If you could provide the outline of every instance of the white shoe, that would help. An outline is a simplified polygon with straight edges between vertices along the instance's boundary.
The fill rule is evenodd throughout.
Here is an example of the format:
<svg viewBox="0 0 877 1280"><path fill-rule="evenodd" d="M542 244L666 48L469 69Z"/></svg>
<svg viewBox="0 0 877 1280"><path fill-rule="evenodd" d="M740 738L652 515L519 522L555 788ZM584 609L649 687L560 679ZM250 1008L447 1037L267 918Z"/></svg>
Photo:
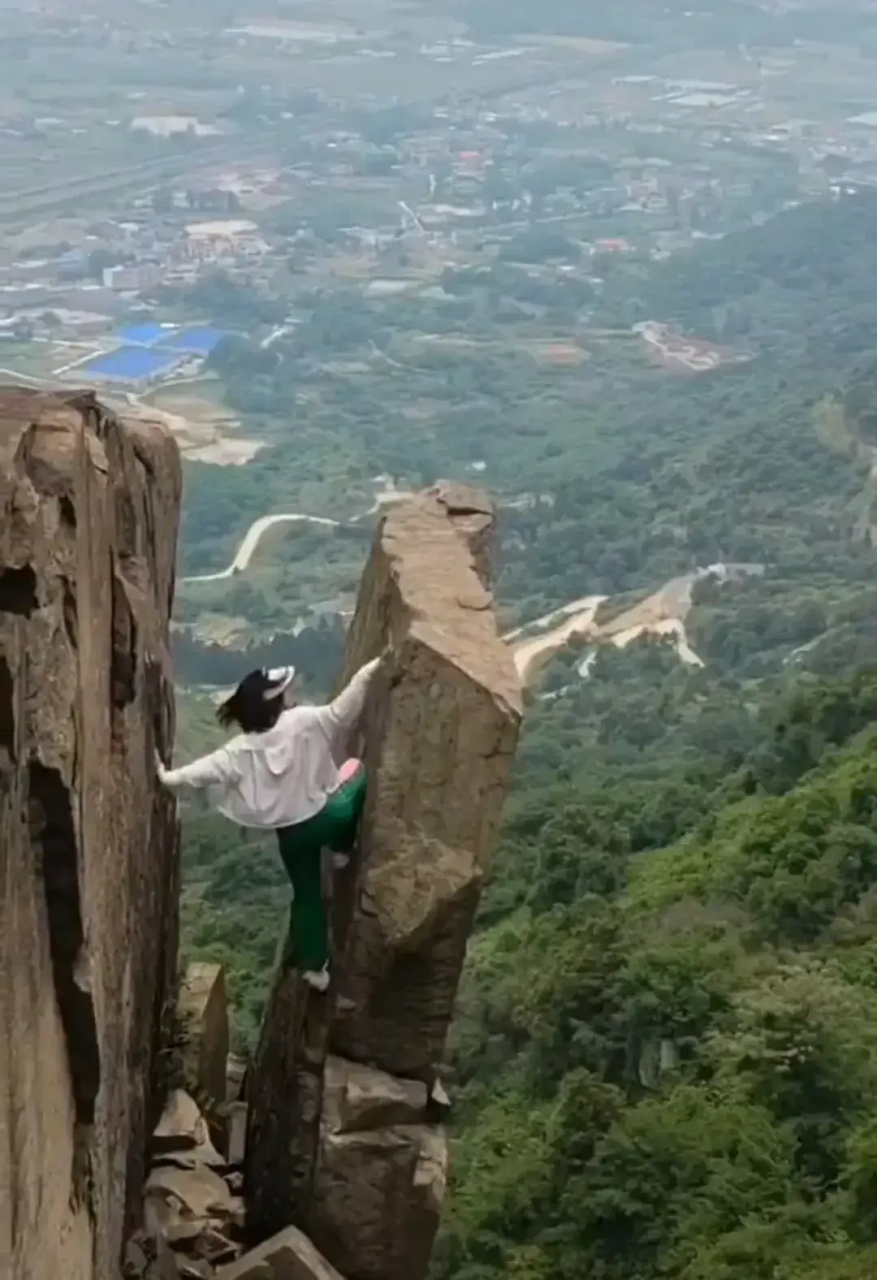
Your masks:
<svg viewBox="0 0 877 1280"><path fill-rule="evenodd" d="M336 852L332 854L332 866L335 871L343 871L350 864L350 855Z"/></svg>
<svg viewBox="0 0 877 1280"><path fill-rule="evenodd" d="M330 982L330 976L327 964L319 971L304 971L302 975L303 979L315 990L319 992L324 992L328 989Z"/></svg>

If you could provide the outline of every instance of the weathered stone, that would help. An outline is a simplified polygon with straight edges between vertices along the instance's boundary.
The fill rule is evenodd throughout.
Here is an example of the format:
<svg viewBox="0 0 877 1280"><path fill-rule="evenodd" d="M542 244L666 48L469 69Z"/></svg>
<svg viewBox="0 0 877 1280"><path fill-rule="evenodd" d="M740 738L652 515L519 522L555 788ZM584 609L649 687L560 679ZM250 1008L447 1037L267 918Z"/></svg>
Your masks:
<svg viewBox="0 0 877 1280"><path fill-rule="evenodd" d="M391 641L392 654L373 683L362 722L339 751L360 756L364 738L369 787L358 850L335 884L333 911L333 984L327 996L313 997L286 974L275 980L249 1081L250 1121L245 1166L252 1226L262 1234L298 1222L349 1280L421 1280L427 1265L445 1187L446 1153L443 1133L425 1123L443 1109L441 1092L432 1091L442 1056L469 934L506 794L522 715L521 691L511 653L500 639L487 580L486 550L493 513L488 499L461 497L446 486L393 509L380 524L349 636L345 679ZM324 1068L327 1045L349 1065ZM357 1075L363 1067L387 1074Z"/></svg>
<svg viewBox="0 0 877 1280"><path fill-rule="evenodd" d="M197 1104L184 1090L177 1089L172 1091L168 1098L163 1112L152 1138L152 1147L155 1152L161 1154L191 1150L205 1143L208 1137L207 1128Z"/></svg>
<svg viewBox="0 0 877 1280"><path fill-rule="evenodd" d="M421 1124L343 1132L332 1128L328 1116L320 1148L313 1198L309 1214L309 1232L318 1247L344 1275L359 1280L410 1280L426 1273L445 1194L447 1178L447 1147L443 1131Z"/></svg>
<svg viewBox="0 0 877 1280"><path fill-rule="evenodd" d="M322 1123L336 1133L342 1133L421 1123L425 1116L428 1099L428 1089L421 1081L402 1080L377 1070L330 1055L326 1062L325 1089Z"/></svg>
<svg viewBox="0 0 877 1280"><path fill-rule="evenodd" d="M248 1226L254 1238L265 1238L292 1222L302 1220L312 1191L323 1090L323 1070L328 1043L330 995L320 995L294 973L281 967L276 973L263 1021L254 1062L249 1074L248 1107L245 1164L245 1185L248 1203Z"/></svg>
<svg viewBox="0 0 877 1280"><path fill-rule="evenodd" d="M188 1245L199 1237L205 1228L202 1220L191 1218L193 1219L183 1219L168 1226L162 1232L163 1238L173 1247L180 1247Z"/></svg>
<svg viewBox="0 0 877 1280"><path fill-rule="evenodd" d="M216 1280L345 1280L342 1276L331 1266L302 1232L290 1226L225 1268L217 1272Z"/></svg>
<svg viewBox="0 0 877 1280"><path fill-rule="evenodd" d="M145 1275L148 1263L148 1257L141 1243L135 1239L131 1239L126 1243L123 1262L123 1275L126 1280L138 1280Z"/></svg>
<svg viewBox="0 0 877 1280"><path fill-rule="evenodd" d="M147 1140L159 1116L158 1050L175 980L178 857L175 801L155 780L153 748L169 752L173 734L173 703L167 651L181 483L178 449L164 428L146 423L122 424L86 392L46 393L9 387L0 391L0 845L4 885L0 931L0 1126L5 1152L0 1204L0 1254L27 1276L101 1280L118 1273L124 1239L136 1222Z"/></svg>
<svg viewBox="0 0 877 1280"><path fill-rule="evenodd" d="M507 790L522 714L521 692L511 653L500 638L493 610L460 607L459 599L482 591L471 554L438 499L426 498L394 508L382 523L363 581L348 643L348 672L382 645L387 628L393 639L394 659L386 690L368 712L366 764L370 788L360 842L362 850L350 924L339 966L339 993L352 1001L332 1025L331 1046L340 1056L430 1084L441 1060L467 943Z"/></svg>
<svg viewBox="0 0 877 1280"><path fill-rule="evenodd" d="M157 1155L153 1161L153 1167L171 1166L183 1169L195 1169L204 1165L218 1172L224 1173L228 1167L228 1163L208 1139L196 1147L185 1150L168 1152Z"/></svg>
<svg viewBox="0 0 877 1280"><path fill-rule="evenodd" d="M488 586L492 576L490 558L495 522L495 509L487 491L481 488L444 480L438 482L431 491L445 511L452 524L465 539L473 558L478 576L484 586Z"/></svg>
<svg viewBox="0 0 877 1280"><path fill-rule="evenodd" d="M235 1260L239 1251L236 1245L231 1241L220 1231L212 1226L208 1226L199 1233L195 1246L195 1252L212 1266L215 1267Z"/></svg>
<svg viewBox="0 0 877 1280"><path fill-rule="evenodd" d="M180 1273L176 1258L171 1247L160 1237L156 1237L155 1242L156 1257L147 1270L147 1280L179 1280Z"/></svg>
<svg viewBox="0 0 877 1280"><path fill-rule="evenodd" d="M196 1218L229 1217L233 1209L231 1193L225 1181L210 1169L203 1167L193 1170L184 1170L171 1167L160 1167L152 1170L147 1181L146 1190L149 1195L159 1194L174 1196L180 1201L188 1214Z"/></svg>
<svg viewBox="0 0 877 1280"><path fill-rule="evenodd" d="M206 963L189 963L181 984L177 1008L185 1033L183 1060L186 1077L210 1119L227 1099L227 1062L229 1051L229 1026L224 972L220 965Z"/></svg>
<svg viewBox="0 0 877 1280"><path fill-rule="evenodd" d="M164 1236L175 1226L184 1221L184 1208L181 1201L176 1197L165 1193L159 1188L155 1188L153 1192L146 1191L143 1202L143 1222L145 1230L150 1237Z"/></svg>

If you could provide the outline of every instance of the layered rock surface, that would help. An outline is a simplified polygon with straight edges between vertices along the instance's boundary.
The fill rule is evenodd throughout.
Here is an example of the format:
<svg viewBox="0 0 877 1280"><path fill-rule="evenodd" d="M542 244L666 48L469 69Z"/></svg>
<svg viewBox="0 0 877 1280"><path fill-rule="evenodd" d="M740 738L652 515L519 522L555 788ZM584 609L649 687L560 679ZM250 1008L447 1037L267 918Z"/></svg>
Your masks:
<svg viewBox="0 0 877 1280"><path fill-rule="evenodd" d="M305 989L289 974L277 975L249 1082L247 1185L251 1225L262 1237L295 1223L348 1280L418 1280L425 1272L444 1192L447 1153L438 1117L443 1107L436 1083L475 909L506 796L521 717L521 693L511 654L500 639L487 580L492 511L485 494L451 485L392 509L378 529L349 637L346 677L390 643L393 655L373 685L358 741L365 741L369 790L357 857L334 889L334 983L325 997Z"/></svg>
<svg viewBox="0 0 877 1280"><path fill-rule="evenodd" d="M9 387L0 391L0 869L3 875L0 963L0 1269L14 1280L104 1280L117 1274L125 1229L141 1188L146 1141L160 1110L159 1055L163 1018L173 1008L178 887L177 827L173 800L155 784L153 749L169 750L173 733L173 703L167 650L181 485L178 449L163 429L148 423L121 424L88 393L47 394Z"/></svg>

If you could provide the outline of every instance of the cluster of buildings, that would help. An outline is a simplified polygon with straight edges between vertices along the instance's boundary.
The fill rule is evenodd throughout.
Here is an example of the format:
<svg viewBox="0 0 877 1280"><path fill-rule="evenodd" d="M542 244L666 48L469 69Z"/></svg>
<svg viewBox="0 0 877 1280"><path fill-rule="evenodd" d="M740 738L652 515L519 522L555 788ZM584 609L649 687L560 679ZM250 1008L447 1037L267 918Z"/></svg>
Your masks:
<svg viewBox="0 0 877 1280"><path fill-rule="evenodd" d="M462 91L410 112L410 128L399 127L382 143L356 118L361 95L317 101L298 121L281 94L258 112L262 139L269 125L283 131L289 163L214 164L128 202L122 215L67 219L46 252L0 248L0 339L42 339L70 355L54 373L138 385L194 369L209 355L215 332L126 327L132 312L162 315L156 299L163 288L191 286L218 270L271 292L290 264L308 287L325 288L334 279L358 280L367 295L391 298L419 290L441 298L440 278L446 269L488 267L497 260L522 262L534 279L578 279L598 285L602 259L635 252L664 257L702 238L769 216L791 200L877 182L877 110L835 110L815 119L787 115L806 73L824 54L808 47L777 53L740 50L727 56L725 77L693 79L664 68L643 74L613 61L624 48L593 41L533 40L491 45L455 37L407 42L398 34L361 31L340 23L256 22L192 37L223 48L275 46L314 57L447 63L478 70L513 63L522 75L518 88ZM639 336L667 368L698 372L742 357L677 337L656 323ZM151 134L150 146L177 146L180 135L228 134L229 124L185 114L146 114L124 121L136 134ZM340 227L332 204L353 210ZM321 223L314 193L324 198L326 225ZM282 220L263 216L283 204ZM524 240L530 257L513 257Z"/></svg>

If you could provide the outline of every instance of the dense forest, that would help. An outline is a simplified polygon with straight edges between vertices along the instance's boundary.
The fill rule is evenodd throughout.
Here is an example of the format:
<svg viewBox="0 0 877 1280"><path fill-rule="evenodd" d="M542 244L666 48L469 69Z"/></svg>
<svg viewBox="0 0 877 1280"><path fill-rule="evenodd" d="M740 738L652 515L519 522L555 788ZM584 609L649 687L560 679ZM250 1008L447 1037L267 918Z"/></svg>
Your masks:
<svg viewBox="0 0 877 1280"><path fill-rule="evenodd" d="M759 709L730 688L706 692L656 655L638 679L626 654L628 686L596 677L592 705L604 707L575 777L559 780L532 740L524 767L531 783L516 793L471 960L453 1041L458 1137L451 1211L434 1269L437 1277L634 1280L671 1276L694 1280L858 1279L874 1273L873 1223L875 1043L874 888L877 871L874 742L877 688L875 672L835 681L799 680L772 690Z"/></svg>
<svg viewBox="0 0 877 1280"><path fill-rule="evenodd" d="M793 210L767 226L700 247L685 260L626 264L605 286L605 318L653 313L704 336L751 342L759 355L749 366L699 380L674 380L629 365L576 425L560 411L539 422L546 477L553 462L552 501L502 512L498 593L508 617L520 620L590 591L634 598L680 572L724 559L759 564L764 572L737 585L699 585L686 629L704 668L685 667L670 646L656 642L599 652L586 680L576 675L580 652L558 658L531 697L501 844L482 904L449 1051L454 1162L448 1213L434 1261L435 1280L861 1280L877 1275L877 756L877 595L872 527L876 314L866 286L877 260L875 201L865 198ZM286 905L286 881L269 841L245 840L208 813L192 812L186 821L186 945L227 965L241 1048L253 1038ZM208 740L207 710L185 703L186 748ZM574 466L575 426L585 443Z"/></svg>

